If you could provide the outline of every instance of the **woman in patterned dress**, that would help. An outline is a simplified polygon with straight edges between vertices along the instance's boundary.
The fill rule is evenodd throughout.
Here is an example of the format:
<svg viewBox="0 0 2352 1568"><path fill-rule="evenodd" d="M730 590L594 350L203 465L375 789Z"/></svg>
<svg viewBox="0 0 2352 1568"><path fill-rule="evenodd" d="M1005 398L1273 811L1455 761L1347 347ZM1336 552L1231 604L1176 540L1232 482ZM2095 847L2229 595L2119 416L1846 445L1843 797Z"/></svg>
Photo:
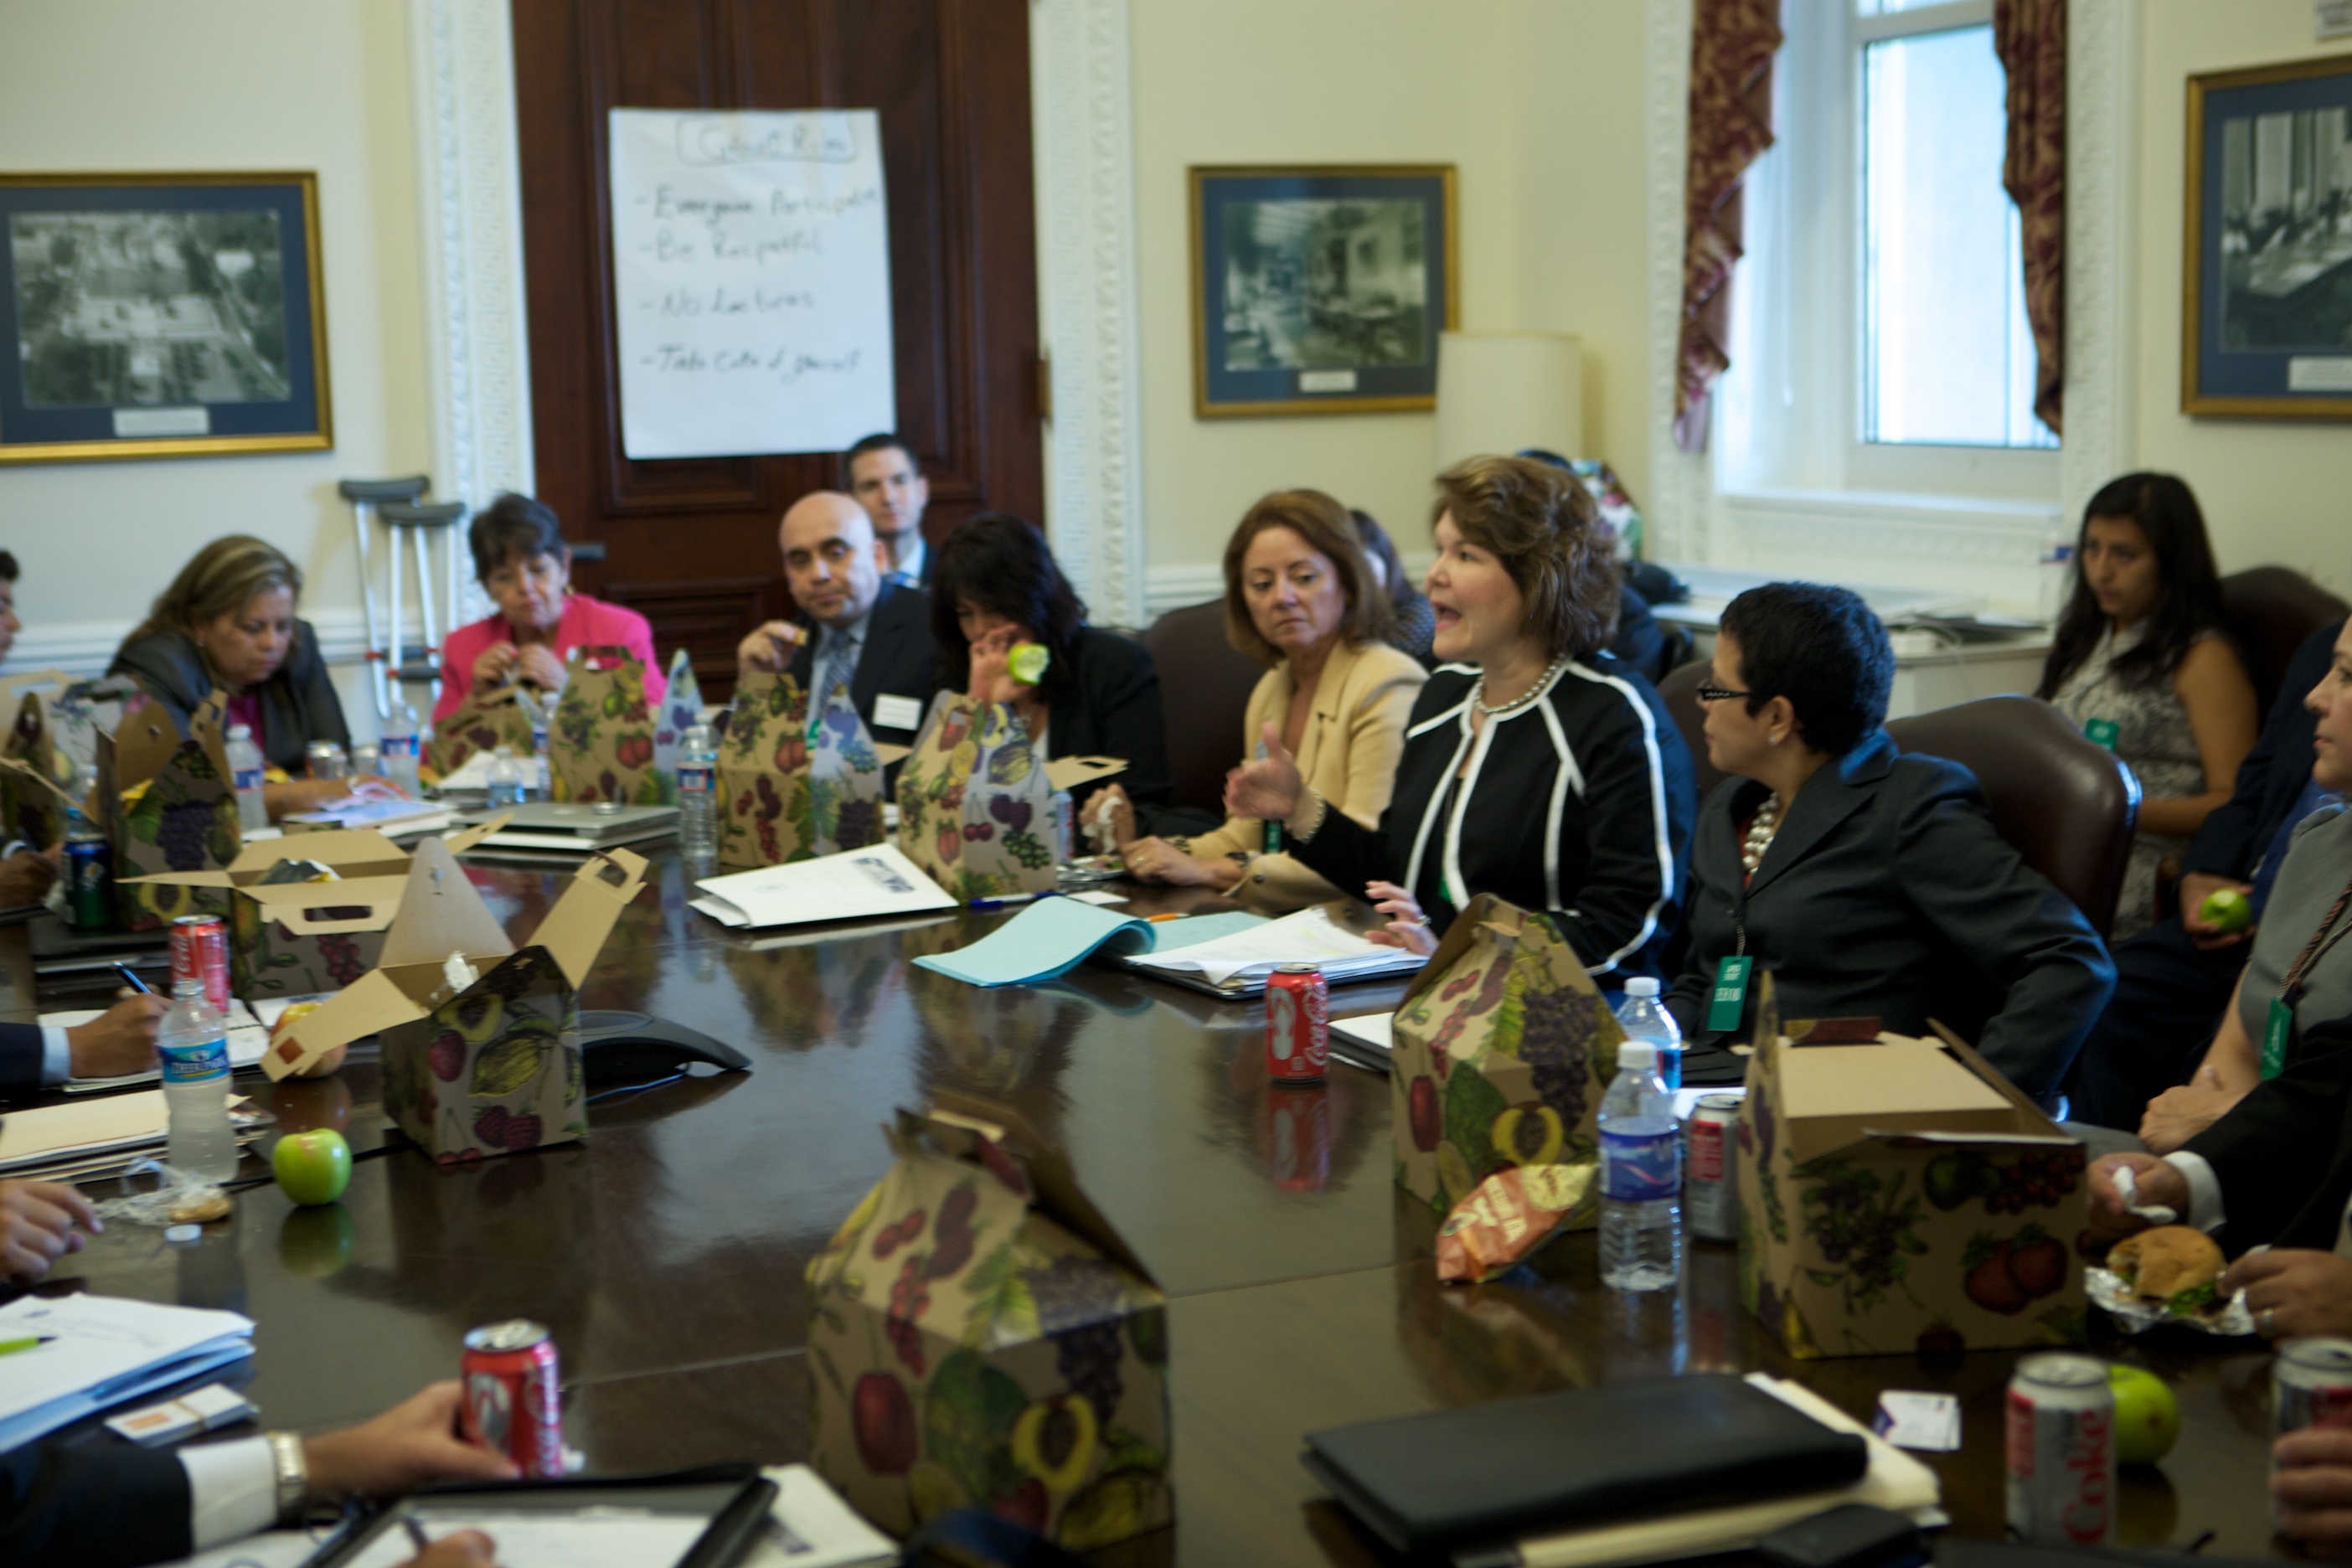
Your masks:
<svg viewBox="0 0 2352 1568"><path fill-rule="evenodd" d="M2171 476L2142 471L2109 482L2090 500L2079 538L2074 591L2059 621L2038 692L2134 769L2143 789L2138 825L2111 940L2121 941L2162 917L2155 906L2160 863L2182 852L2209 813L2229 798L2239 765L2253 744L2259 722L2255 693L2236 652L2223 633L2218 577L2199 505L2186 483Z"/></svg>

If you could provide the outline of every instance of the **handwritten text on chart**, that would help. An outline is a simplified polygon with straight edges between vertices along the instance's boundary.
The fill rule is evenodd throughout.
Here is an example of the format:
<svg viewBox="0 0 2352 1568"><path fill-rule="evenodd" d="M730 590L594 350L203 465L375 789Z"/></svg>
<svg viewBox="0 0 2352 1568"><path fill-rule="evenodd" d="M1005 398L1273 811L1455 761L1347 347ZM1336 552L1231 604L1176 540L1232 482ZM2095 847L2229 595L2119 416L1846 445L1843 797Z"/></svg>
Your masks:
<svg viewBox="0 0 2352 1568"><path fill-rule="evenodd" d="M611 205L625 451L633 458L834 450L896 423L885 195L877 118L872 110L719 113L618 110L611 111Z"/></svg>

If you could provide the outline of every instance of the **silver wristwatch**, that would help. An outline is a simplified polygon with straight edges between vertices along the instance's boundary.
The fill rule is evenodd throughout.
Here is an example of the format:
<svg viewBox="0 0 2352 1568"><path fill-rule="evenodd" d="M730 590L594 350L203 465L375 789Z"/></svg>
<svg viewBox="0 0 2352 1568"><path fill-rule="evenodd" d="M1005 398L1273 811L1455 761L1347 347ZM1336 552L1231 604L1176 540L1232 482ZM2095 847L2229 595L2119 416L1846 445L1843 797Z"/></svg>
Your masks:
<svg viewBox="0 0 2352 1568"><path fill-rule="evenodd" d="M272 1451L277 1522L283 1528L300 1524L309 1512L310 1489L307 1462L301 1439L296 1434L272 1431L265 1435Z"/></svg>

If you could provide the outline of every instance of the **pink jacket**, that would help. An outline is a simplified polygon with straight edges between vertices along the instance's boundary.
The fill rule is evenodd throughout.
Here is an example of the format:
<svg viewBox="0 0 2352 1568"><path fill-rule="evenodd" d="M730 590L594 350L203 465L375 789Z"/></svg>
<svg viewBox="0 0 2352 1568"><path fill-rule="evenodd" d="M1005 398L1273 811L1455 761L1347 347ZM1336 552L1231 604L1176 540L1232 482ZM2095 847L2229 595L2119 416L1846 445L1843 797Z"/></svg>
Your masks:
<svg viewBox="0 0 2352 1568"><path fill-rule="evenodd" d="M665 672L656 661L650 626L645 617L631 610L575 592L568 600L551 643L560 658L577 647L623 647L645 666L646 696L649 706L658 706L666 689ZM432 715L436 723L454 711L470 689L473 667L484 651L498 642L511 640L511 634L501 616L494 616L455 630L446 638L441 695Z"/></svg>

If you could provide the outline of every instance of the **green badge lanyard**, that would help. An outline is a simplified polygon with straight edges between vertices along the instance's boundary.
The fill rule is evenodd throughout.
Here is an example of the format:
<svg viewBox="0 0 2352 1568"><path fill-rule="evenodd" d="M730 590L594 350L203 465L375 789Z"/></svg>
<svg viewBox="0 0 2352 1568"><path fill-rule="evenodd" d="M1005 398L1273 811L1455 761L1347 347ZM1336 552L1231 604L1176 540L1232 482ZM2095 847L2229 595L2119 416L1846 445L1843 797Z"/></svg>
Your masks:
<svg viewBox="0 0 2352 1568"><path fill-rule="evenodd" d="M2286 1054L2293 1034L2294 1008L2317 962L2352 930L2352 924L2336 925L2352 901L2352 882L2348 882L2284 978L2279 994L2271 999L2261 1049L2260 1077L2266 1080L2277 1077L2284 1066Z"/></svg>
<svg viewBox="0 0 2352 1568"><path fill-rule="evenodd" d="M1735 952L1721 959L1706 1011L1706 1028L1710 1033L1737 1031L1742 1021L1755 957L1747 954L1744 910L1748 886L1754 875L1744 868L1731 911L1735 931Z"/></svg>

